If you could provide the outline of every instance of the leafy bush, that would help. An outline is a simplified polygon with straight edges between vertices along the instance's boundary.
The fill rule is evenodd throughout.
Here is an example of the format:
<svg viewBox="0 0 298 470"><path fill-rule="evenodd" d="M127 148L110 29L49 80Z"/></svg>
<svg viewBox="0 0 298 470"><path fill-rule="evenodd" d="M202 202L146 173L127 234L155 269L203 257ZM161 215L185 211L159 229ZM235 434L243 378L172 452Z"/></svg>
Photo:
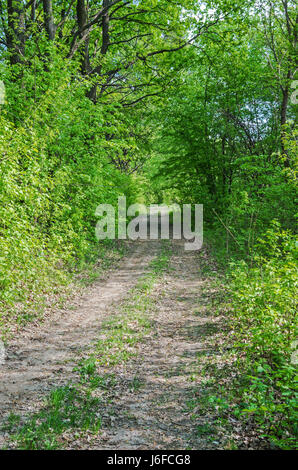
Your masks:
<svg viewBox="0 0 298 470"><path fill-rule="evenodd" d="M295 435L297 431L297 367L291 360L297 332L297 247L294 237L287 232L281 230L276 221L266 233L264 238L258 242L256 254L251 265L242 260L232 266L231 277L231 285L233 308L232 323L235 341L234 346L238 356L241 373L241 402L238 412L245 415L252 414L262 430L263 435L267 436L282 448L291 448L295 446Z"/></svg>
<svg viewBox="0 0 298 470"><path fill-rule="evenodd" d="M100 203L109 203L116 207L119 195L126 195L129 203L137 186L130 175L123 173L111 163L111 157L118 154L126 142L117 140L117 125L123 118L115 106L97 107L87 98L84 83L70 82L71 70L61 62L61 58L53 56L53 66L47 72L47 79L41 74L36 77L38 88L35 98L31 89L32 81L28 71L21 86L17 86L12 77L6 76L7 101L9 105L1 110L0 121L0 218L0 335L4 333L8 321L22 323L29 320L28 307L35 303L37 310L45 297L69 283L72 277L69 268L76 269L94 249L96 243L95 232L96 219L95 210ZM107 142L106 133L112 126L116 137L114 142ZM13 113L17 108L18 116ZM36 58L37 69L39 64Z"/></svg>

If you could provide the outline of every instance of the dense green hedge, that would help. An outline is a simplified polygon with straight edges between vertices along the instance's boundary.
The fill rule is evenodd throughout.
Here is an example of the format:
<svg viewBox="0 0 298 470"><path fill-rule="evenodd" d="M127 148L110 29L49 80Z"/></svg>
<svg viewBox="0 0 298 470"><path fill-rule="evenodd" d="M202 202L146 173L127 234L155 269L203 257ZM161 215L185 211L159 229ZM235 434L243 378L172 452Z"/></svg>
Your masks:
<svg viewBox="0 0 298 470"><path fill-rule="evenodd" d="M119 195L126 195L129 200L134 197L137 185L130 176L117 169L111 162L111 156L120 154L123 145L129 145L116 136L123 117L116 107L95 105L86 97L84 84L70 83L70 71L58 63L47 74L48 81L44 83L42 73L39 77L39 96L35 97L30 85L32 78L28 73L18 91L12 76L6 76L6 105L0 109L0 304L3 325L11 305L18 303L20 318L22 314L22 305L33 303L37 294L46 293L69 281L69 266L77 266L85 258L96 242L95 231L96 220L95 211L98 204L109 203L116 206ZM115 140L110 143L106 138L106 132L112 128L116 135Z"/></svg>

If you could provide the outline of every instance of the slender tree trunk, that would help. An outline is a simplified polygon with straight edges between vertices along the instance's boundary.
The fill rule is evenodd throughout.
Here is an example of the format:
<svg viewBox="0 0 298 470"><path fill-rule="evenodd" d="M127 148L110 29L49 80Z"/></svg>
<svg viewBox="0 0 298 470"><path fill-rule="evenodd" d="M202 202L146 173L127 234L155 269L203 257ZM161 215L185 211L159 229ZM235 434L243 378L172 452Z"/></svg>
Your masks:
<svg viewBox="0 0 298 470"><path fill-rule="evenodd" d="M280 115L281 131L281 147L282 155L285 156L285 166L288 167L290 166L290 162L288 152L285 147L284 141L286 136L286 131L285 126L287 119L287 111L289 99L290 90L290 82L293 77L293 72L297 66L297 55L291 57L290 53L289 60L289 64L286 77L286 83L284 87L282 87L282 99ZM294 24L291 21L288 8L289 0L283 0L282 2L285 20L289 43L290 43L294 52L296 51L297 41L297 37L298 15L296 15L296 20Z"/></svg>
<svg viewBox="0 0 298 470"><path fill-rule="evenodd" d="M22 0L7 0L8 21L7 40L8 49L10 53L10 61L11 65L19 64L23 62L25 47L25 17L24 4Z"/></svg>
<svg viewBox="0 0 298 470"><path fill-rule="evenodd" d="M45 28L48 36L50 40L54 40L55 38L56 28L54 22L53 10L52 5L52 0L43 0L44 19L45 23Z"/></svg>
<svg viewBox="0 0 298 470"><path fill-rule="evenodd" d="M109 10L108 8L110 4L110 0L103 0L103 8L105 8L107 12L103 15L102 20L102 39L101 54L104 55L106 54L109 46ZM88 95L89 98L94 102L96 102L97 98L97 89L98 85L96 83L91 89ZM100 73L101 69L101 65L97 69L97 73ZM103 92L103 88L102 87L101 93Z"/></svg>
<svg viewBox="0 0 298 470"><path fill-rule="evenodd" d="M285 148L284 141L286 134L285 125L287 121L287 112L289 97L289 82L291 78L291 71L289 68L287 75L287 81L286 85L282 89L282 98L280 115L281 133L281 147L282 155L286 157L285 162L285 167L289 167L290 164L287 150Z"/></svg>
<svg viewBox="0 0 298 470"><path fill-rule="evenodd" d="M105 55L108 49L109 43L109 13L108 9L107 10L103 17L102 22L102 40L101 55ZM103 8L107 8L109 7L110 0L103 0Z"/></svg>
<svg viewBox="0 0 298 470"><path fill-rule="evenodd" d="M32 3L31 8L31 12L30 16L31 22L34 22L35 21L36 13L36 6L37 0L33 0Z"/></svg>
<svg viewBox="0 0 298 470"><path fill-rule="evenodd" d="M77 0L77 19L78 25L79 37L81 41L85 34L84 29L88 22L88 0L86 4L84 0ZM83 75L87 75L90 71L89 45L89 33L84 41L84 43L80 50L82 57L82 61L81 70Z"/></svg>

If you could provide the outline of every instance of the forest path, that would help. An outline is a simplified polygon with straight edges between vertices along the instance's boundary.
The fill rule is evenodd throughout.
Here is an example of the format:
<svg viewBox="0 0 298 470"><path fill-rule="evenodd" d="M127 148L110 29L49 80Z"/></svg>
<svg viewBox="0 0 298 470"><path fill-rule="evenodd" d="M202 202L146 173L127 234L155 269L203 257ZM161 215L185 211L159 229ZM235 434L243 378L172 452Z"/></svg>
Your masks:
<svg viewBox="0 0 298 470"><path fill-rule="evenodd" d="M95 433L65 433L60 442L65 449L196 449L221 448L220 444L213 435L197 433L198 426L209 427L213 417L203 416L198 418L189 404L202 388L200 372L200 355L218 354L211 340L217 333L220 319L208 311L208 298L210 294L210 279L199 273L200 259L206 263L207 255L205 251L184 251L184 241L171 240L168 245L170 256L170 266L156 278L151 291L140 293L140 303L149 302L127 326L136 330L147 321L151 324L134 347L134 354L122 360L97 365L97 375L114 377L115 381L101 397L99 409L101 424L100 430ZM19 414L22 420L43 407L45 398L52 389L78 380L78 373L73 370L80 357L85 357L92 343L105 335L102 325L106 320L115 317L129 298L129 290L142 280L147 267L163 251L163 242L157 241L132 242L130 254L120 262L117 271L113 271L106 282L95 282L79 306L63 315L53 323L45 324L31 335L27 333L9 346L5 366L1 367L0 412L3 419L10 412ZM113 340L122 327L116 322L109 327L108 333ZM10 435L4 430L1 435L0 446L8 445Z"/></svg>
<svg viewBox="0 0 298 470"><path fill-rule="evenodd" d="M130 244L128 255L120 261L117 270L112 270L106 281L97 280L81 299L75 309L63 311L54 321L49 320L31 332L30 325L23 331L19 338L11 342L7 348L5 363L0 366L0 424L9 413L23 414L34 410L42 405L45 395L55 387L60 386L75 377L73 369L77 362L78 355L89 348L91 342L95 340L99 333L101 322L110 315L109 309L113 304L121 301L143 273L148 264L155 256L159 248L159 242L139 242ZM0 448L6 440L0 432Z"/></svg>
<svg viewBox="0 0 298 470"><path fill-rule="evenodd" d="M211 292L210 278L199 273L199 266L202 261L206 262L209 258L205 250L199 251L185 251L183 241L171 240L171 256L169 268L157 281L151 294L154 306L146 313L151 322L151 331L147 334L140 347L140 352L135 359L110 368L104 368L105 372L113 373L117 377L118 385L112 393L112 406L110 399L105 411L101 435L88 442L80 440L76 443L80 448L107 449L209 449L221 447L218 437L211 433L203 436L197 432L198 426L209 427L215 416L207 416L203 410L201 417L195 416L199 407L188 406L194 396L198 396L202 387L200 372L201 366L199 356L219 353L213 344L213 335L216 336L221 319L217 316L213 317L208 308Z"/></svg>

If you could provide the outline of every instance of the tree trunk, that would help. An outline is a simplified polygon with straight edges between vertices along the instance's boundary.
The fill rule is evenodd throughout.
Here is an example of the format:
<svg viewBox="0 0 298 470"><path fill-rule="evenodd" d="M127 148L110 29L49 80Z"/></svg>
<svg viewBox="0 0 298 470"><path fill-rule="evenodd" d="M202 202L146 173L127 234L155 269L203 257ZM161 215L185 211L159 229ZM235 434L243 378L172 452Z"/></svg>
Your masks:
<svg viewBox="0 0 298 470"><path fill-rule="evenodd" d="M108 9L110 1L111 0L103 0L103 8L107 8L106 12L103 17L102 20L102 40L101 55L105 55L108 49L109 43L109 13Z"/></svg>
<svg viewBox="0 0 298 470"><path fill-rule="evenodd" d="M43 0L44 19L45 23L45 28L48 36L51 41L55 39L56 28L54 22L53 12L52 5L52 0Z"/></svg>
<svg viewBox="0 0 298 470"><path fill-rule="evenodd" d="M287 81L286 85L282 89L282 99L280 115L281 131L281 148L282 154L285 158L285 166L289 168L290 164L287 150L285 148L284 141L286 133L285 125L287 120L287 112L289 97L289 82L291 78L291 71L289 68L287 75Z"/></svg>
<svg viewBox="0 0 298 470"><path fill-rule="evenodd" d="M102 39L101 54L104 55L106 54L109 46L109 10L110 0L103 0L103 8L107 10L106 11L102 18ZM88 94L88 97L95 103L97 99L97 89L98 85L96 83L91 89ZM97 66L97 73L100 73L101 69L100 65L98 68ZM101 92L101 94L103 90L103 86Z"/></svg>
<svg viewBox="0 0 298 470"><path fill-rule="evenodd" d="M77 0L77 19L78 25L79 37L82 41L82 39L86 33L84 29L88 22L88 0L86 5L84 0ZM85 39L83 45L80 50L82 58L81 70L83 75L87 75L90 71L89 47L89 33Z"/></svg>
<svg viewBox="0 0 298 470"><path fill-rule="evenodd" d="M10 61L11 65L19 64L23 62L24 53L25 49L25 16L24 5L22 0L7 0L8 21L7 42L8 49L10 53Z"/></svg>

